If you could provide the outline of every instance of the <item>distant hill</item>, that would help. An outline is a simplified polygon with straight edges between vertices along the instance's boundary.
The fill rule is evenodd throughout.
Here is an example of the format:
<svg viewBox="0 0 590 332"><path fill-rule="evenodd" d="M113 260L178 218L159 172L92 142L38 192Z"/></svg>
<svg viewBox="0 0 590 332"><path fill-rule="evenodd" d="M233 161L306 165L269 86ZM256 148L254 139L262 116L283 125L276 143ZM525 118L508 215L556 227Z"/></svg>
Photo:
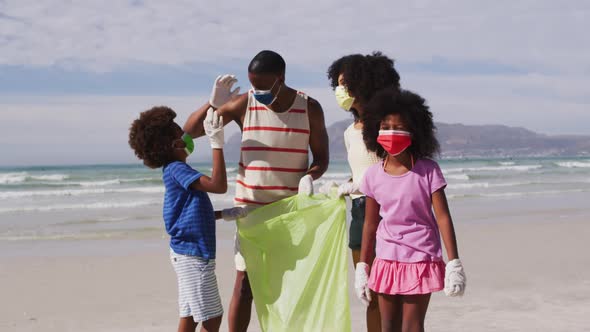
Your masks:
<svg viewBox="0 0 590 332"><path fill-rule="evenodd" d="M499 125L472 125L436 123L438 129L437 136L441 145L442 158L510 157L579 156L590 156L590 136L553 136L536 133L524 128ZM330 154L332 160L346 160L346 152L343 139L343 132L350 124L352 120L343 120L330 125L327 129L330 140ZM239 158L240 137L239 133L232 136L228 141L225 148L227 158L234 161Z"/></svg>

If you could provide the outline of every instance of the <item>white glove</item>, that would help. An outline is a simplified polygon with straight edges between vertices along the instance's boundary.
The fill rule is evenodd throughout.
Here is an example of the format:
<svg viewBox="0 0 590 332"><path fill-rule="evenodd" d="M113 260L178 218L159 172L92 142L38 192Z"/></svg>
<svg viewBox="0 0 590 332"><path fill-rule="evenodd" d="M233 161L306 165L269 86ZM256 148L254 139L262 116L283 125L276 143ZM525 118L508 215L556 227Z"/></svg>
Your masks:
<svg viewBox="0 0 590 332"><path fill-rule="evenodd" d="M359 189L359 186L353 182L349 182L342 184L338 187L338 191L337 191L339 196L349 195L355 193L357 193Z"/></svg>
<svg viewBox="0 0 590 332"><path fill-rule="evenodd" d="M298 190L298 194L303 195L305 195L309 196L313 194L313 180L312 176L308 174L301 178L299 183Z"/></svg>
<svg viewBox="0 0 590 332"><path fill-rule="evenodd" d="M235 207L233 208L223 209L221 213L222 214L222 218L226 221L231 221L235 220L239 218L242 218L247 216L250 210L248 208L242 207Z"/></svg>
<svg viewBox="0 0 590 332"><path fill-rule="evenodd" d="M332 193L332 189L334 188L338 188L338 184L336 182L332 181L329 181L325 183L319 188L319 193L327 195L331 195Z"/></svg>
<svg viewBox="0 0 590 332"><path fill-rule="evenodd" d="M368 263L360 262L356 264L354 285L356 294L357 296L364 305L368 307L371 301L371 292L368 286L368 282L369 274L368 276L369 268Z"/></svg>
<svg viewBox="0 0 590 332"><path fill-rule="evenodd" d="M211 108L209 108L205 119L203 124L206 135L209 137L210 143L212 149L222 149L224 144L224 136L223 117Z"/></svg>
<svg viewBox="0 0 590 332"><path fill-rule="evenodd" d="M463 296L466 286L466 276L460 259L455 259L448 262L445 269L445 282L444 291L446 295L452 297L459 296Z"/></svg>
<svg viewBox="0 0 590 332"><path fill-rule="evenodd" d="M230 100L239 93L241 87L238 87L231 92L232 85L237 82L237 80L234 75L227 75L221 75L217 77L213 85L213 86L209 101L209 104L215 108L218 108Z"/></svg>

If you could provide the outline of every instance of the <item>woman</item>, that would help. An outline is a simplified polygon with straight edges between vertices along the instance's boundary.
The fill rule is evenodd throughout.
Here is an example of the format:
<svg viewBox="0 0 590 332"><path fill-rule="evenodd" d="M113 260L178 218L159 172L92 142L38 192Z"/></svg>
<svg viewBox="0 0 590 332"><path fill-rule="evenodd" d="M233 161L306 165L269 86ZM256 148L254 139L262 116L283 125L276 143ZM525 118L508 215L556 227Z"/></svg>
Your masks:
<svg viewBox="0 0 590 332"><path fill-rule="evenodd" d="M351 214L352 218L349 234L349 246L352 251L352 256L355 267L360 259L361 240L365 214L365 196L358 191L365 171L371 166L381 160L374 152L369 152L365 146L362 135L363 125L362 119L365 111L365 105L378 90L388 87L399 89L399 83L400 77L394 67L394 61L380 52L374 52L368 55L355 54L345 56L335 61L328 69L328 75L338 103L341 108L352 113L355 121L344 131L344 139L352 175L351 181L340 185L337 192L341 195L349 195L352 200ZM364 303L368 306L366 314L367 326L367 332L376 332L381 331L380 316L377 300Z"/></svg>

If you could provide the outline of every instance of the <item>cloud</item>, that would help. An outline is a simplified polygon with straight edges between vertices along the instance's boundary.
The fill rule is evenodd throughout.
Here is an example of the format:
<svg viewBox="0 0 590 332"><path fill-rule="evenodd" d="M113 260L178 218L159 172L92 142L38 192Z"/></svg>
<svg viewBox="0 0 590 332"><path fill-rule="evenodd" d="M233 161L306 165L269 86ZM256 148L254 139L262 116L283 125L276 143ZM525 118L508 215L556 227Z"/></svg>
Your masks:
<svg viewBox="0 0 590 332"><path fill-rule="evenodd" d="M437 121L473 124L497 123L523 127L550 134L590 134L590 35L584 32L590 28L590 3L586 1L424 1L301 1L290 3L266 0L245 2L207 1L40 1L0 0L0 155L7 156L1 163L23 164L121 162L136 161L127 145L127 129L132 119L142 110L158 104L166 104L178 110L180 123L206 98L212 80L219 72L237 73L242 88L247 88L246 66L251 57L261 49L274 49L284 56L288 64L287 80L290 85L306 92L322 103L328 124L351 117L337 108L324 72L330 63L342 55L380 50L395 59L402 78L402 86L420 93L428 100Z"/></svg>
<svg viewBox="0 0 590 332"><path fill-rule="evenodd" d="M581 0L565 3L550 1L414 1L410 2L374 1L299 1L295 4L265 0L252 2L160 1L110 1L92 0L81 2L60 1L30 2L14 0L0 3L0 29L3 43L0 63L15 65L56 65L86 68L98 71L110 71L133 62L179 65L197 61L210 62L229 61L236 58L248 58L262 48L276 49L286 56L288 63L304 66L325 66L335 57L352 52L367 52L378 48L407 61L429 60L434 56L443 56L451 59L509 64L519 67L532 67L542 71L589 72L590 40L585 32L590 14L590 3Z"/></svg>

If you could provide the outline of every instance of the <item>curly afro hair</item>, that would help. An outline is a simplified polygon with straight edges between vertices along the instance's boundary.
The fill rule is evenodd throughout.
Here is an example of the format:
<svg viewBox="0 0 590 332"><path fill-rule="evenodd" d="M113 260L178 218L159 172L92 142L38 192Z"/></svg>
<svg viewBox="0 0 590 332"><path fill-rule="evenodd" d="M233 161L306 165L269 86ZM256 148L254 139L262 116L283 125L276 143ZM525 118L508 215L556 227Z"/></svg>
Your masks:
<svg viewBox="0 0 590 332"><path fill-rule="evenodd" d="M327 74L333 89L338 85L338 79L341 73L347 89L357 100L364 104L369 101L376 91L388 87L400 88L400 77L394 66L394 60L389 58L378 51L376 51L368 55L354 54L345 56L333 62L328 69ZM355 110L355 118L359 117Z"/></svg>
<svg viewBox="0 0 590 332"><path fill-rule="evenodd" d="M436 128L433 122L433 116L429 109L424 98L410 91L390 88L379 90L366 106L367 110L363 116L364 125L363 130L363 136L367 149L374 152L385 159L387 153L377 141L378 136L381 125L381 121L389 115L399 115L411 134L412 140L412 145L407 149L416 159L423 158L431 158L439 154L440 148L439 143L436 137Z"/></svg>
<svg viewBox="0 0 590 332"><path fill-rule="evenodd" d="M173 120L176 116L176 113L168 107L162 106L157 106L141 113L139 118L135 120L130 127L129 140L129 145L134 151L136 156L143 161L145 165L151 168L159 168L175 160L174 155L173 142L179 138L178 134L181 129Z"/></svg>

